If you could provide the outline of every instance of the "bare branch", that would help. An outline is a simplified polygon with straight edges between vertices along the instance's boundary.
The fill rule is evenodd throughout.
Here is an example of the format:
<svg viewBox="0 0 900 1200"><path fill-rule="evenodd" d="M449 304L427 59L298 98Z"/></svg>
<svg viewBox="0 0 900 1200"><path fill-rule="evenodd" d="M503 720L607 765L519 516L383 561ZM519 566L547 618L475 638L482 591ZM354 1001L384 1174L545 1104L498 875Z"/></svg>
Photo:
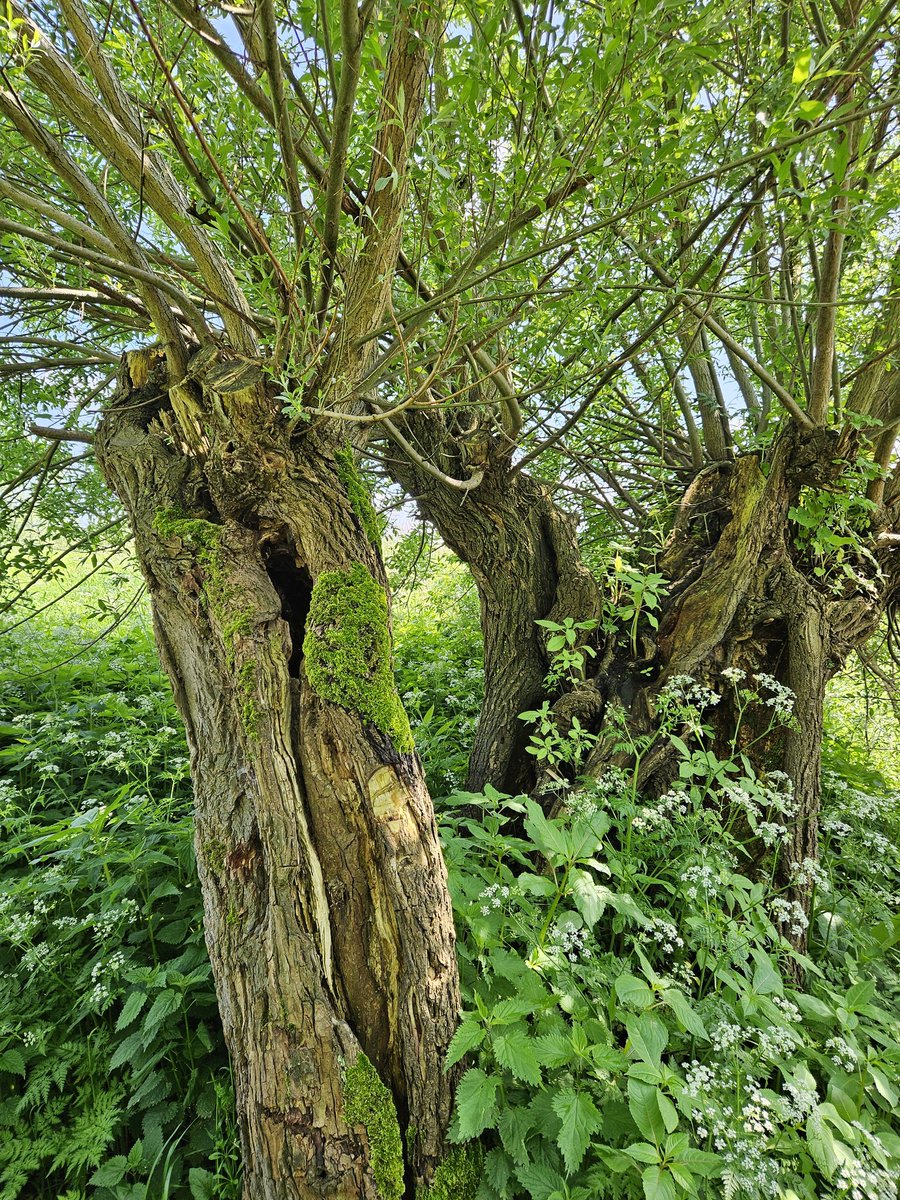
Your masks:
<svg viewBox="0 0 900 1200"><path fill-rule="evenodd" d="M93 444L95 439L94 434L86 430L69 429L32 423L28 425L28 431L35 436L54 442L75 442L89 444Z"/></svg>

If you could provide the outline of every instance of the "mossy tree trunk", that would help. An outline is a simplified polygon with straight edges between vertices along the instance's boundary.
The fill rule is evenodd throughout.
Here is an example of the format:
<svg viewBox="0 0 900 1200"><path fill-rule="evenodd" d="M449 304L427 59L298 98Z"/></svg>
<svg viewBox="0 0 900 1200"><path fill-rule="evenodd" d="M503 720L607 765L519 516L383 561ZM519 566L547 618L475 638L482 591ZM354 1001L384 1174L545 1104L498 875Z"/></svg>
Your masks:
<svg viewBox="0 0 900 1200"><path fill-rule="evenodd" d="M152 603L157 640L188 733L196 800L196 846L207 940L235 1076L248 1200L400 1199L429 1181L442 1158L453 1095L442 1063L459 1008L453 923L434 815L402 707L393 685L388 603L373 513L347 452L318 430L292 441L280 420L215 423L216 396L207 393L203 443L190 452L170 432L164 362L146 372L146 353L123 368L118 401L108 409L97 436L101 468L126 507Z"/></svg>

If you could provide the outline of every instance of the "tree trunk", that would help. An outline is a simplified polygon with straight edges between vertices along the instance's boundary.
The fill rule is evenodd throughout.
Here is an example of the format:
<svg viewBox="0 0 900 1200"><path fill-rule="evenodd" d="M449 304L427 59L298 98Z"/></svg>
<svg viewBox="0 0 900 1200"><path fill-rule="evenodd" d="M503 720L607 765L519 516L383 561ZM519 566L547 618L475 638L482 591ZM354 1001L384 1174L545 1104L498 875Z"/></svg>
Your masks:
<svg viewBox="0 0 900 1200"><path fill-rule="evenodd" d="M435 435L437 422L414 424L418 444L428 444L430 455L459 474L476 467L485 472L480 486L463 497L406 458L391 463L392 476L415 498L425 519L435 526L446 544L468 565L479 592L484 653L484 699L470 758L467 787L478 792L488 783L511 794L530 790L534 782L534 763L525 752L529 736L518 714L540 704L545 694L544 681L549 665L545 649L546 636L535 623L539 619L560 620L566 616L599 617L600 609L596 583L580 558L573 520L554 504L549 488L524 473L512 474L507 453L493 437L466 441Z"/></svg>
<svg viewBox="0 0 900 1200"><path fill-rule="evenodd" d="M598 641L595 677L557 697L554 706L560 728L566 730L573 716L601 735L596 752L581 770L587 776L605 771L618 736L604 737L606 707L621 704L639 731L653 728L657 694L673 676L688 675L717 685L727 667L770 676L795 694L795 722L759 740L750 717L741 746L761 774L781 769L792 779L797 810L780 868L787 895L807 909L810 889L801 864L816 856L824 688L850 651L873 632L896 587L896 575L882 550L880 574L864 554L856 562L859 586L849 579L819 583L808 558L796 547L789 512L804 487L835 488L858 452L854 437L821 430L808 435L787 427L770 451L712 464L698 474L687 490L666 547L654 565L670 585L657 632L643 624L636 656L629 630ZM479 789L486 780L507 791L538 790L548 781L534 776L534 760L522 753L528 735L517 714L542 702L548 665L537 618L596 618L602 610L603 596L580 560L571 520L555 506L548 490L524 474L512 474L508 458L485 441L476 464L486 471L480 486L462 499L439 481L405 462L394 470L447 543L469 564L480 591L486 660L484 699L469 785ZM427 430L416 428L417 440L444 469L461 475L468 466L463 444L447 436L427 442ZM643 783L663 790L678 767L670 748L662 746L647 759ZM736 713L725 701L706 716L718 731L720 748L730 746Z"/></svg>
<svg viewBox="0 0 900 1200"><path fill-rule="evenodd" d="M433 811L391 672L389 613L373 515L349 455L315 430L292 443L275 418L244 436L209 422L202 452L188 453L168 431L163 364L149 371L145 353L128 356L117 401L106 413L96 439L100 467L126 507L150 595L158 644L188 733L196 800L196 845L206 936L235 1080L248 1200L398 1199L429 1179L442 1157L453 1095L442 1061L459 1011L453 921Z"/></svg>

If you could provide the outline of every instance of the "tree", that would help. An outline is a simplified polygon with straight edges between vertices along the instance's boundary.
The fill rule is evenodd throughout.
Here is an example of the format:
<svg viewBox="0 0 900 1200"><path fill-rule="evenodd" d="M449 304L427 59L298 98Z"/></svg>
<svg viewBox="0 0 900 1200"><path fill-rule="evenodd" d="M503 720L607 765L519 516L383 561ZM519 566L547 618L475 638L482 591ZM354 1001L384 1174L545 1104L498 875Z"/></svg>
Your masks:
<svg viewBox="0 0 900 1200"><path fill-rule="evenodd" d="M237 1083L249 1196L407 1195L441 1171L452 1084L442 1065L458 1009L451 919L432 808L390 673L389 605L377 522L360 465L400 485L470 568L479 587L486 652L485 702L472 759L471 784L546 790L627 759L620 732L651 739L660 691L684 674L720 684L725 669L762 673L797 696L794 727L743 745L761 775L780 767L793 779L798 808L790 862L813 854L823 685L844 656L870 634L895 596L897 263L889 246L898 100L894 9L760 7L740 19L718 3L509 4L278 7L268 0L236 10L172 0L156 7L66 1L7 10L1 112L9 131L0 183L8 340L11 418L52 443L35 463L23 455L7 490L11 595L48 560L33 512L65 509L75 488L96 506L90 463L59 446L86 442L123 507L153 605L157 638L191 742L207 937ZM553 683L547 726L568 750L540 761L518 715L543 703L550 652L542 620L572 653ZM104 506L100 519L68 515L72 542L100 540L121 518ZM643 758L642 784L664 788L671 762L656 750ZM362 1119L359 1091L379 1098L388 1141ZM92 430L81 411L103 394L102 420ZM589 756L573 753L575 720L588 732ZM404 1179L392 1111L406 1137ZM710 715L726 738L728 701ZM610 561L612 539L632 547Z"/></svg>

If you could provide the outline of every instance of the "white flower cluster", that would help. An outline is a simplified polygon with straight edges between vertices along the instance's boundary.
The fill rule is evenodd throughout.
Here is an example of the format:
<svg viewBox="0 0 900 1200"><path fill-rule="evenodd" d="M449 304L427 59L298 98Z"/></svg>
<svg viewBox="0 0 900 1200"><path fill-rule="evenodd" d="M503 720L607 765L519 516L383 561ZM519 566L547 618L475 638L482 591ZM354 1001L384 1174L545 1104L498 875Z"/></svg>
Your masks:
<svg viewBox="0 0 900 1200"><path fill-rule="evenodd" d="M782 684L771 675L760 671L754 675L755 682L762 689L769 692L769 696L762 702L768 707L772 708L776 716L787 719L793 714L794 701L795 697L793 691L787 686Z"/></svg>
<svg viewBox="0 0 900 1200"><path fill-rule="evenodd" d="M33 972L41 968L52 966L54 959L54 947L49 943L43 942L31 946L22 957L22 965L28 972Z"/></svg>
<svg viewBox="0 0 900 1200"><path fill-rule="evenodd" d="M745 1133L762 1135L767 1138L772 1136L775 1131L775 1124L771 1101L757 1090L741 1111Z"/></svg>
<svg viewBox="0 0 900 1200"><path fill-rule="evenodd" d="M825 1047L830 1053L831 1061L840 1069L848 1073L855 1072L857 1065L856 1054L852 1047L842 1037L831 1037L825 1043Z"/></svg>
<svg viewBox="0 0 900 1200"><path fill-rule="evenodd" d="M695 1059L691 1061L689 1065L682 1064L685 1074L685 1092L689 1097L698 1099L708 1094L716 1083L716 1075L713 1069Z"/></svg>
<svg viewBox="0 0 900 1200"><path fill-rule="evenodd" d="M854 1160L841 1162L835 1181L838 1195L846 1196L850 1200L897 1200L897 1181L893 1172L876 1165L867 1154L863 1153Z"/></svg>
<svg viewBox="0 0 900 1200"><path fill-rule="evenodd" d="M742 1037L742 1031L739 1025L726 1022L722 1022L710 1031L710 1040L713 1047L717 1052L724 1052L738 1045Z"/></svg>
<svg viewBox="0 0 900 1200"><path fill-rule="evenodd" d="M623 768L613 767L608 769L600 776L591 782L591 790L595 795L606 798L620 796L630 789L629 779Z"/></svg>
<svg viewBox="0 0 900 1200"><path fill-rule="evenodd" d="M804 858L800 863L791 863L791 873L793 881L796 885L804 889L809 889L814 886L826 889L829 887L829 876L813 858Z"/></svg>
<svg viewBox="0 0 900 1200"><path fill-rule="evenodd" d="M498 910L504 908L504 901L510 897L510 887L503 885L491 884L479 894L480 911L483 916L489 915L492 910Z"/></svg>
<svg viewBox="0 0 900 1200"><path fill-rule="evenodd" d="M687 885L685 889L685 894L691 901L715 895L718 883L714 869L706 865L694 865L687 868L680 876L681 882Z"/></svg>
<svg viewBox="0 0 900 1200"><path fill-rule="evenodd" d="M0 817L5 816L18 807L18 803L21 793L8 779L0 779Z"/></svg>
<svg viewBox="0 0 900 1200"><path fill-rule="evenodd" d="M794 788L792 779L783 771L775 770L767 773L764 781L761 785L763 793L765 807L772 811L787 817L792 817L796 815L798 808L797 802L794 796Z"/></svg>
<svg viewBox="0 0 900 1200"><path fill-rule="evenodd" d="M667 953L672 953L677 949L683 948L685 944L675 925L660 918L652 918L649 923L641 932L640 937L644 940L654 941Z"/></svg>
<svg viewBox="0 0 900 1200"><path fill-rule="evenodd" d="M746 678L746 671L736 667L727 667L721 673L723 678L729 682L736 684L742 681Z"/></svg>
<svg viewBox="0 0 900 1200"><path fill-rule="evenodd" d="M809 922L801 904L796 901L789 901L776 896L769 901L769 908L774 920L783 927L788 927L792 936L799 936L808 928Z"/></svg>
<svg viewBox="0 0 900 1200"><path fill-rule="evenodd" d="M796 1004L784 997L779 995L773 995L771 999L773 1003L788 1021L795 1023L799 1023L802 1019L802 1014Z"/></svg>
<svg viewBox="0 0 900 1200"><path fill-rule="evenodd" d="M853 833L853 831L850 825L834 816L829 815L822 818L820 826L823 831L837 838L843 838Z"/></svg>
<svg viewBox="0 0 900 1200"><path fill-rule="evenodd" d="M706 708L716 706L722 698L711 689L699 683L689 675L676 675L669 679L660 692L659 699L664 707L676 707L695 710L700 713Z"/></svg>
<svg viewBox="0 0 900 1200"><path fill-rule="evenodd" d="M571 962L590 959L592 955L590 947L586 945L586 932L567 920L563 920L552 927L550 934L550 943L559 948Z"/></svg>
<svg viewBox="0 0 900 1200"><path fill-rule="evenodd" d="M877 831L869 829L862 829L859 836L866 848L872 851L874 855L880 858L888 855L892 848L891 842L881 833Z"/></svg>
<svg viewBox="0 0 900 1200"><path fill-rule="evenodd" d="M742 1082L745 1099L739 1111L727 1098L734 1095L735 1081L728 1073L694 1060L688 1065L681 1064L686 1073L684 1095L699 1102L691 1106L699 1139L710 1139L712 1148L723 1157L726 1167L723 1177L724 1195L778 1196L778 1159L769 1153L769 1143L778 1133L778 1115L770 1099L764 1095L759 1080L748 1078Z"/></svg>
<svg viewBox="0 0 900 1200"><path fill-rule="evenodd" d="M99 1007L104 1005L112 998L112 991L109 981L115 977L122 969L125 964L125 954L121 951L115 951L106 962L99 960L93 967L91 973L91 979L93 986L90 996L91 1002Z"/></svg>
<svg viewBox="0 0 900 1200"><path fill-rule="evenodd" d="M790 831L786 826L776 822L759 822L756 827L756 834L767 848L772 848L780 844L786 843L790 837Z"/></svg>
<svg viewBox="0 0 900 1200"><path fill-rule="evenodd" d="M590 821L600 810L592 794L582 789L580 789L571 793L567 798L564 805L566 811L573 820Z"/></svg>
<svg viewBox="0 0 900 1200"><path fill-rule="evenodd" d="M815 1087L788 1081L783 1084L783 1089L787 1096L784 1105L785 1116L790 1121L799 1123L804 1120L818 1102L818 1093Z"/></svg>
<svg viewBox="0 0 900 1200"><path fill-rule="evenodd" d="M768 1059L775 1059L792 1054L799 1043L799 1039L793 1030L780 1025L770 1025L759 1033L758 1046L761 1056Z"/></svg>

